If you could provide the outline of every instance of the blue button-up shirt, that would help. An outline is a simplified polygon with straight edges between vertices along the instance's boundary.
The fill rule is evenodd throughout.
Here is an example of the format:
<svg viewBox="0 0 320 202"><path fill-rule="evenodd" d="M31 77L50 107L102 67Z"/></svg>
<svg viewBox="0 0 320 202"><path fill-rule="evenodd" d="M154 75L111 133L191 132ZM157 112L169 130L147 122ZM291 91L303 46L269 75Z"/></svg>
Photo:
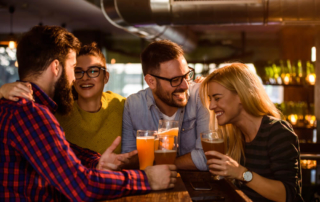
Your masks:
<svg viewBox="0 0 320 202"><path fill-rule="evenodd" d="M207 170L206 159L201 144L200 133L209 130L209 112L202 104L199 95L199 88L200 84L195 84L189 87L188 104L183 108L179 108L174 119L179 121L179 141L178 156L180 156L191 152L192 161L199 170ZM151 89L147 88L129 96L126 100L123 115L122 138L122 153L130 152L136 149L136 136L137 130L158 130L158 124L160 119L163 119L163 115L160 111L155 102Z"/></svg>

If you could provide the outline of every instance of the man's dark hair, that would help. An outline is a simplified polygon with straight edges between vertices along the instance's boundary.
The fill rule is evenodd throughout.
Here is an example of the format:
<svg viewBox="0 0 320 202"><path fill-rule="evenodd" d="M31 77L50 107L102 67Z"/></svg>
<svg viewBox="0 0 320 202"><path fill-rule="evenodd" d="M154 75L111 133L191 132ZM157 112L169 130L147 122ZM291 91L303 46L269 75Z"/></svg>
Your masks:
<svg viewBox="0 0 320 202"><path fill-rule="evenodd" d="M89 55L94 56L100 58L101 62L102 62L105 68L106 64L106 60L100 49L98 47L96 43L94 42L93 42L90 44L82 46L77 57L85 55Z"/></svg>
<svg viewBox="0 0 320 202"><path fill-rule="evenodd" d="M143 72L144 75L152 73L158 72L160 67L160 63L161 63L172 60L184 55L184 53L181 47L177 44L168 40L161 40L152 43L148 45L142 53L141 55L141 59Z"/></svg>
<svg viewBox="0 0 320 202"><path fill-rule="evenodd" d="M80 42L74 35L63 28L58 26L35 26L29 31L24 34L18 44L17 51L17 59L19 67L18 70L20 81L31 75L36 76L40 75L42 72L46 70L50 63L56 59L64 66L67 55L70 50L74 50L78 53L80 46Z"/></svg>

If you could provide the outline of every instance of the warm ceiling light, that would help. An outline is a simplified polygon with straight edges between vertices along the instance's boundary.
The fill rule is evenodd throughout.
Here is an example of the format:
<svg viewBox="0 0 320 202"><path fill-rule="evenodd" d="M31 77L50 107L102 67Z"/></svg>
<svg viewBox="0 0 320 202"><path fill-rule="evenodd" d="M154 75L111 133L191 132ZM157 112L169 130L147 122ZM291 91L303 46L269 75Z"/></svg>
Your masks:
<svg viewBox="0 0 320 202"><path fill-rule="evenodd" d="M113 57L111 60L111 64L115 64L116 62L116 61Z"/></svg>
<svg viewBox="0 0 320 202"><path fill-rule="evenodd" d="M16 48L16 44L15 41L9 41L8 47L11 49L12 49Z"/></svg>

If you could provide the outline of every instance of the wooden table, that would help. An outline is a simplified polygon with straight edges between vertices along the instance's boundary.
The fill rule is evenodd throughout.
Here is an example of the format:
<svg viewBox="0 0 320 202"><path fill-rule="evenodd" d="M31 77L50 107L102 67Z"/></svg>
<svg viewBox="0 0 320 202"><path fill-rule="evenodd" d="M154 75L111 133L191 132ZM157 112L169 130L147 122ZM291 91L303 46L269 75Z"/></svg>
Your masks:
<svg viewBox="0 0 320 202"><path fill-rule="evenodd" d="M181 177L177 177L177 182L175 188L167 190L157 191L152 191L151 193L143 195L129 196L113 200L107 200L110 202L189 202L193 201L195 202L199 201L203 202L210 201L216 201L235 202L233 201L242 202L247 202L251 201L246 195L235 187L232 183L228 181L223 179L218 181L212 181L209 172L191 171L179 171ZM195 191L191 186L190 181L206 181L214 188L210 191Z"/></svg>
<svg viewBox="0 0 320 202"><path fill-rule="evenodd" d="M207 201L211 201L240 202L247 202L251 201L243 192L235 187L230 181L225 179L217 180L212 180L210 172L192 171L179 171L182 179L191 199L196 202L197 200L202 202ZM192 187L190 182L206 182L212 186L212 190L208 191L195 191Z"/></svg>

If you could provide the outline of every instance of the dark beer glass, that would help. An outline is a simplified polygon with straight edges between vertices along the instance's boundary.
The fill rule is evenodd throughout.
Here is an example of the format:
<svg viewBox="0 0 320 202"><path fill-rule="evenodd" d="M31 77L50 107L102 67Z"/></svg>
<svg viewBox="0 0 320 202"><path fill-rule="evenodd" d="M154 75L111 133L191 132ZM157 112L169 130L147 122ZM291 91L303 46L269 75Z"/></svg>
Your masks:
<svg viewBox="0 0 320 202"><path fill-rule="evenodd" d="M211 130L206 132L200 133L201 141L204 152L211 151L217 151L223 154L225 154L225 148L224 137L222 131L219 129L215 130ZM221 177L217 175L212 177L215 180L219 180ZM214 158L218 158L217 157L211 156L206 156L207 160Z"/></svg>

